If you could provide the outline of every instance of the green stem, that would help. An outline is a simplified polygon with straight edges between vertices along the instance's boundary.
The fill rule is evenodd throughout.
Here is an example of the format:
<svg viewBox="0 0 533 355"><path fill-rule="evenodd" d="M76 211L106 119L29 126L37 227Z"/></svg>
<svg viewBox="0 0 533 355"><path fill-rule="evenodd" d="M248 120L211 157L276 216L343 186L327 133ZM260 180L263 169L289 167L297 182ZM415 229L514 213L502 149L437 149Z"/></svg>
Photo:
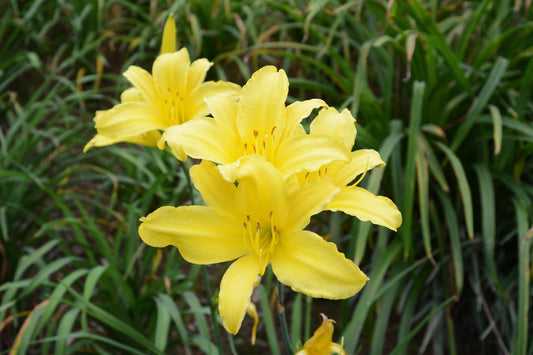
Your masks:
<svg viewBox="0 0 533 355"><path fill-rule="evenodd" d="M289 334L288 329L286 317L284 307L284 298L283 285L278 279L278 302L280 307L278 313L282 333L284 342L288 352L290 355L294 354L294 350L291 343Z"/></svg>

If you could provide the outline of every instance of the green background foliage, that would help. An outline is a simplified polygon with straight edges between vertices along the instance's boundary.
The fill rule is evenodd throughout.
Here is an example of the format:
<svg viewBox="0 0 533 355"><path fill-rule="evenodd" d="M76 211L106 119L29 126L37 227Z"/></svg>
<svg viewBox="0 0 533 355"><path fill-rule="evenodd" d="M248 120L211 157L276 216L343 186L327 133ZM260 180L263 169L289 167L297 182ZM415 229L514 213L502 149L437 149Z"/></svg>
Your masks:
<svg viewBox="0 0 533 355"><path fill-rule="evenodd" d="M179 47L187 47L193 58L205 57L214 62L208 79L223 79L243 84L256 69L270 63L286 70L291 82L289 101L319 97L338 109L348 108L357 119L356 147L377 149L388 167L371 172L361 183L369 190L392 198L403 213L403 223L397 233L336 213L320 214L312 226L331 239L370 276L371 280L356 297L339 302L314 299L285 290L285 310L293 349L306 340L320 323L320 311L336 320L335 341L342 341L348 354L475 353L533 354L531 296L533 188L533 14L530 1L384 0L350 1L331 0L299 1L209 1L1 0L0 35L0 353L66 354L71 353L205 353L276 354L287 353L280 331L275 281L269 273L253 297L260 315L257 345L250 346L252 319L246 318L238 336L229 336L210 315L217 302L216 292L226 265L213 265L204 270L183 260L175 248L156 249L145 246L137 236L138 218L161 206L191 203L186 173L172 157L154 149L122 144L80 152L93 133L94 111L113 107L128 82L120 75L131 64L149 69L159 50L163 25L169 13L176 17Z"/></svg>

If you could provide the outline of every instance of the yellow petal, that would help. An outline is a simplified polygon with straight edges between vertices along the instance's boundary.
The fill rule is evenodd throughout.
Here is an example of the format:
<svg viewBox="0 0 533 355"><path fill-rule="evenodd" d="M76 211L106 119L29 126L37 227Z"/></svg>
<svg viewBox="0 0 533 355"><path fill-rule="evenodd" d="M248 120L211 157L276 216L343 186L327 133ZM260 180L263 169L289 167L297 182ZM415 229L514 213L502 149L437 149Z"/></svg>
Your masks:
<svg viewBox="0 0 533 355"><path fill-rule="evenodd" d="M158 107L160 99L152 77L150 73L143 69L139 67L135 66L130 66L124 74L123 74L134 87L137 88L144 99L149 102L156 107Z"/></svg>
<svg viewBox="0 0 533 355"><path fill-rule="evenodd" d="M210 208L205 206L185 206L177 207L165 206L158 209L147 216L140 219L142 223L139 228L139 235L146 244L156 247L164 247L170 245L176 246L187 261L197 264L210 264L233 260L243 255L247 252L242 239L242 224L229 215L219 215Z"/></svg>
<svg viewBox="0 0 533 355"><path fill-rule="evenodd" d="M100 147L109 145L114 144L120 142L126 142L148 146L155 147L161 135L160 135L159 131L151 131L144 134L139 135L113 139L104 136L100 134L96 134L85 146L83 150L84 153L93 147Z"/></svg>
<svg viewBox="0 0 533 355"><path fill-rule="evenodd" d="M395 231L402 224L402 217L400 212L394 203L390 199L383 196L377 196L370 192L362 188L355 186L342 189L327 206L327 209L334 211L340 211L356 217L363 221L369 221L375 224L383 226Z"/></svg>
<svg viewBox="0 0 533 355"><path fill-rule="evenodd" d="M176 51L176 26L174 17L171 13L167 19L165 23L162 39L161 53L171 53Z"/></svg>
<svg viewBox="0 0 533 355"><path fill-rule="evenodd" d="M285 223L285 226L291 229L300 230L304 228L309 224L311 216L322 211L326 206L334 197L339 190L330 179L320 179L303 185L293 192L289 198L290 202L290 210L289 215Z"/></svg>
<svg viewBox="0 0 533 355"><path fill-rule="evenodd" d="M100 134L109 138L122 140L126 137L133 136L160 129L161 130L165 129L168 125L164 117L160 115L158 111L151 105L145 102L127 102L115 106L111 109L106 111L100 115L95 117L95 127Z"/></svg>
<svg viewBox="0 0 533 355"><path fill-rule="evenodd" d="M340 143L350 151L351 151L356 137L356 133L355 120L348 109L344 109L340 114L334 107L330 107L321 109L320 111L315 119L311 122L310 129L310 133L313 135L317 134L327 136L335 140Z"/></svg>
<svg viewBox="0 0 533 355"><path fill-rule="evenodd" d="M188 52L186 48L182 48L177 52L162 54L155 59L152 71L153 79L159 90L166 91L170 91L174 96L179 95L183 100L186 92L187 81L190 64L190 60Z"/></svg>
<svg viewBox="0 0 533 355"><path fill-rule="evenodd" d="M260 277L257 272L259 268L259 259L255 254L250 253L233 262L223 276L220 287L219 298L219 311L223 325L228 332L232 334L236 334L240 328L248 306L250 303L250 298L257 280Z"/></svg>
<svg viewBox="0 0 533 355"><path fill-rule="evenodd" d="M239 141L234 131L230 130L225 126L212 118L198 118L180 125L171 126L165 132L162 138L167 142L176 144L181 146L188 156L198 159L210 160L214 162L224 164L236 161L242 152L237 150L239 146Z"/></svg>
<svg viewBox="0 0 533 355"><path fill-rule="evenodd" d="M288 137L292 135L300 122L311 114L312 110L321 107L327 107L326 103L322 100L318 99L309 99L311 100L299 101L295 102L286 107L286 123L285 128L284 137Z"/></svg>
<svg viewBox="0 0 533 355"><path fill-rule="evenodd" d="M237 102L236 98L232 95L225 93L221 93L205 98L205 101L208 108L214 119L222 123L227 126L230 130L237 131L236 121L237 107Z"/></svg>
<svg viewBox="0 0 533 355"><path fill-rule="evenodd" d="M218 209L232 211L235 209L235 196L237 188L234 184L223 179L215 164L205 160L201 164L197 164L190 169L191 177L195 187L199 190L205 203L209 206Z"/></svg>
<svg viewBox="0 0 533 355"><path fill-rule="evenodd" d="M214 64L205 58L201 58L194 61L191 65L188 74L187 85L186 90L189 92L196 88L204 82L206 74L209 68Z"/></svg>
<svg viewBox="0 0 533 355"><path fill-rule="evenodd" d="M280 225L284 223L286 217L289 210L288 193L284 178L278 170L261 156L257 155L248 155L241 158L237 167L236 174L236 179L238 183L238 190L236 203L238 209L249 214L254 218L266 222L270 220L270 216L272 213L276 224Z"/></svg>
<svg viewBox="0 0 533 355"><path fill-rule="evenodd" d="M345 355L345 351L343 350L341 345L332 342L332 339L334 328L333 324L335 323L333 320L329 319L322 313L320 314L323 318L323 322L319 328L314 332L313 336L304 343L304 349L295 355L311 354L322 355L327 355L337 353L341 355Z"/></svg>
<svg viewBox="0 0 533 355"><path fill-rule="evenodd" d="M369 149L362 149L351 152L351 158L350 162L339 169L334 177L335 183L339 186L345 186L350 183L359 175L364 173L368 170L370 170L376 167L383 167L385 164L377 151Z"/></svg>
<svg viewBox="0 0 533 355"><path fill-rule="evenodd" d="M177 144L169 143L168 145L172 154L180 161L184 161L188 158L185 152L181 146ZM164 149L165 144L164 140L160 139L157 143L158 148L162 150Z"/></svg>
<svg viewBox="0 0 533 355"><path fill-rule="evenodd" d="M135 101L143 101L143 97L140 91L140 90L135 87L132 87L127 89L122 92L120 98L122 103L126 102Z"/></svg>
<svg viewBox="0 0 533 355"><path fill-rule="evenodd" d="M291 287L294 291L306 294L315 298L341 299L350 297L357 293L365 284L368 278L354 263L338 251L335 243L327 242L318 235L309 231L282 231L279 243L272 257L271 262L274 274L283 283Z"/></svg>
<svg viewBox="0 0 533 355"><path fill-rule="evenodd" d="M189 93L187 100L185 103L185 114L189 121L190 120L200 117L204 117L212 113L209 110L205 100L213 96L224 93L232 95L237 95L240 90L239 86L235 84L221 81L215 82L210 82L203 83ZM235 121L235 116L233 116L233 121Z"/></svg>
<svg viewBox="0 0 533 355"><path fill-rule="evenodd" d="M256 71L243 87L239 101L237 123L240 135L245 139L253 139L254 134L263 137L271 133L274 126L278 130L282 130L285 119L285 102L287 97L289 84L287 76L283 70L278 70L273 66L267 66Z"/></svg>
<svg viewBox="0 0 533 355"><path fill-rule="evenodd" d="M333 161L339 160L348 162L350 158L350 152L339 143L328 137L320 136L302 135L294 136L280 144L275 158L274 163L286 178L300 171L306 170L311 171L318 170L321 166Z"/></svg>

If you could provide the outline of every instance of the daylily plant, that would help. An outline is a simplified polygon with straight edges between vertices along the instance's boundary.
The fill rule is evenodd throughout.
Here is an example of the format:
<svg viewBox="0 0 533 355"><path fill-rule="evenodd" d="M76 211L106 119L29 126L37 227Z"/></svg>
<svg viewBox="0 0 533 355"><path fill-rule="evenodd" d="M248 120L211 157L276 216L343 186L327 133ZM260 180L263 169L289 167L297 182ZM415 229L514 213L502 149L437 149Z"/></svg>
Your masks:
<svg viewBox="0 0 533 355"><path fill-rule="evenodd" d="M141 218L139 233L144 242L155 247L176 246L187 261L198 264L209 264L235 260L226 271L221 282L219 296L219 312L225 329L234 335L238 332L247 309L254 286L269 264L279 281L289 286L295 291L319 298L340 299L351 297L363 287L368 278L355 264L338 251L335 244L327 241L317 234L303 229L309 224L311 216L322 211L340 189L329 179L317 179L290 192L282 173L263 157L257 154L244 156L235 170L235 183L226 181L212 162L205 161L191 168L190 173L194 184L201 194L206 206L161 207L146 217Z"/></svg>
<svg viewBox="0 0 533 355"><path fill-rule="evenodd" d="M285 72L272 66L267 66L256 71L243 87L238 99L226 94L217 95L206 99L207 105L212 116L189 121L179 126L173 126L166 131L162 139L171 144L179 145L190 157L209 160L222 165L221 170L225 178L230 181L234 180L235 170L242 156L257 154L262 156L271 163L286 177L303 170L315 170L327 163L338 160L347 162L350 158L349 151L341 144L326 136L314 136L303 134L302 119L310 115L313 109L327 105L321 100L315 99L297 102L285 107L288 92L289 82Z"/></svg>
<svg viewBox="0 0 533 355"><path fill-rule="evenodd" d="M188 51L185 47L176 52L174 18L170 16L165 27L163 36L162 53L156 59L152 68L152 74L137 66L130 66L123 74L134 87L124 92L121 98L121 103L106 111L97 112L94 120L97 134L85 147L84 152L94 146L103 146L120 142L130 142L163 148L166 144L160 140L161 132L173 126L202 117L209 114L204 98L221 93L236 95L240 92L240 86L232 83L220 81L216 82L204 82L207 71L213 64L203 57L191 63ZM171 150L178 159L185 160L186 156L178 146L170 145Z"/></svg>

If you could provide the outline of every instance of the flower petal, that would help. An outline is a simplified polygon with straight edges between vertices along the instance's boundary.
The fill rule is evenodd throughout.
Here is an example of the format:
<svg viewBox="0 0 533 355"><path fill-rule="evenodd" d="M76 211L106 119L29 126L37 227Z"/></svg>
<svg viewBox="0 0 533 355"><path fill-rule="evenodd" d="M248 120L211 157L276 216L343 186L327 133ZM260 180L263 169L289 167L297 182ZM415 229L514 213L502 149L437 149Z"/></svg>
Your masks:
<svg viewBox="0 0 533 355"><path fill-rule="evenodd" d="M394 203L390 199L383 196L377 196L370 192L362 188L354 186L341 189L341 190L327 206L326 208L332 211L340 211L356 217L363 221L369 221L375 224L384 226L392 230L396 231L402 222L402 217L400 212Z"/></svg>
<svg viewBox="0 0 533 355"><path fill-rule="evenodd" d="M165 92L169 90L172 92L172 95L179 95L185 100L188 75L190 64L190 60L188 52L186 48L183 48L176 52L162 54L157 57L153 64L152 73L154 82L161 91Z"/></svg>
<svg viewBox="0 0 533 355"><path fill-rule="evenodd" d="M206 103L208 108L214 119L222 123L227 126L231 130L237 132L236 120L237 110L237 102L236 97L227 93L221 93L216 95L205 98Z"/></svg>
<svg viewBox="0 0 533 355"><path fill-rule="evenodd" d="M369 149L362 149L351 152L351 158L350 162L339 169L338 170L334 177L335 183L339 186L345 186L350 183L359 175L364 173L368 170L370 170L376 167L383 167L385 164L377 151Z"/></svg>
<svg viewBox="0 0 533 355"><path fill-rule="evenodd" d="M152 131L139 135L112 139L104 136L100 134L96 134L85 146L83 150L84 153L88 151L91 147L99 147L106 146L117 143L122 142L126 142L148 146L155 147L161 135L157 130Z"/></svg>
<svg viewBox="0 0 533 355"><path fill-rule="evenodd" d="M231 215L219 215L211 208L204 206L185 206L177 207L165 206L159 208L147 216L140 219L142 223L139 227L139 235L146 244L156 247L164 247L170 245L176 246L187 261L197 264L210 264L233 260L247 253L242 236L242 225L240 221L236 221Z"/></svg>
<svg viewBox="0 0 533 355"><path fill-rule="evenodd" d="M210 117L205 117L186 122L184 124L172 126L167 129L163 135L162 139L170 143L173 143L181 146L188 156L198 159L210 160L214 162L223 164L227 163L231 163L238 159L242 152L237 150L240 145L239 140L234 131L230 130L224 125Z"/></svg>
<svg viewBox="0 0 533 355"><path fill-rule="evenodd" d="M176 26L174 17L171 13L165 22L162 39L161 53L171 53L176 51Z"/></svg>
<svg viewBox="0 0 533 355"><path fill-rule="evenodd" d="M223 276L220 287L219 298L219 312L224 326L227 331L232 334L236 334L240 328L254 288L254 285L260 277L258 273L259 267L259 259L253 252L240 258L231 264Z"/></svg>
<svg viewBox="0 0 533 355"><path fill-rule="evenodd" d="M185 103L185 115L189 121L199 117L204 117L211 113L206 104L206 99L219 94L225 93L236 96L240 90L240 86L232 83L220 81L215 82L209 81L202 84L190 92ZM235 121L235 114L232 119Z"/></svg>
<svg viewBox="0 0 533 355"><path fill-rule="evenodd" d="M300 171L305 170L312 171L317 170L322 166L332 161L339 160L348 162L350 158L350 152L339 143L328 137L322 136L298 135L290 138L281 143L275 157L274 163L286 178Z"/></svg>
<svg viewBox="0 0 533 355"><path fill-rule="evenodd" d="M204 82L208 69L214 64L205 58L201 58L192 62L188 73L187 86L187 92L190 92Z"/></svg>
<svg viewBox="0 0 533 355"><path fill-rule="evenodd" d="M119 104L101 114L95 116L95 127L100 135L113 139L120 139L145 133L151 131L160 129L162 130L166 128L168 124L165 119L153 106L146 102L139 102L133 101Z"/></svg>
<svg viewBox="0 0 533 355"><path fill-rule="evenodd" d="M319 99L309 99L311 100L299 101L295 102L286 107L286 123L285 128L284 137L288 137L292 135L300 122L311 114L312 110L321 107L327 107L327 104L323 100Z"/></svg>
<svg viewBox="0 0 533 355"><path fill-rule="evenodd" d="M289 84L288 79L284 71L273 66L267 66L256 71L243 87L239 101L237 123L240 136L246 140L254 138L254 135L261 137L272 133L273 127L277 127L278 130L283 129L283 125L285 118L285 103L288 93L288 88Z"/></svg>
<svg viewBox="0 0 533 355"><path fill-rule="evenodd" d="M368 278L354 263L338 251L334 243L328 242L318 235L309 231L283 231L278 245L272 257L271 262L274 274L283 283L291 287L294 291L303 293L313 297L332 299L341 299L350 297L357 293L365 284Z"/></svg>
<svg viewBox="0 0 533 355"><path fill-rule="evenodd" d="M278 225L282 225L289 211L288 193L284 178L278 170L261 156L257 155L248 155L241 158L236 170L236 179L238 183L238 190L236 204L238 210L251 215L255 219L265 222L270 222L271 215L273 212L275 220Z"/></svg>
<svg viewBox="0 0 533 355"><path fill-rule="evenodd" d="M310 129L310 134L315 135L324 135L329 137L340 143L350 151L352 150L356 136L355 120L348 109L344 109L340 114L334 107L330 107L321 109L320 111L315 119L311 122Z"/></svg>
<svg viewBox="0 0 533 355"><path fill-rule="evenodd" d="M208 161L204 160L201 164L197 164L190 169L191 177L195 187L199 190L205 203L209 206L217 209L231 211L235 210L235 195L238 188L232 183L227 181L223 178L215 165Z"/></svg>
<svg viewBox="0 0 533 355"><path fill-rule="evenodd" d="M132 87L127 89L122 92L120 98L122 103L126 102L135 101L142 101L144 100L142 95L139 89L135 87Z"/></svg>
<svg viewBox="0 0 533 355"><path fill-rule="evenodd" d="M160 99L152 77L150 73L143 69L139 67L135 66L129 66L127 70L123 74L134 87L138 89L143 98L154 106L159 107L159 101Z"/></svg>
<svg viewBox="0 0 533 355"><path fill-rule="evenodd" d="M334 197L339 190L330 179L320 179L303 185L293 192L289 197L290 203L290 210L289 215L285 223L285 226L291 229L300 230L304 228L309 224L311 216L322 211L326 206Z"/></svg>

